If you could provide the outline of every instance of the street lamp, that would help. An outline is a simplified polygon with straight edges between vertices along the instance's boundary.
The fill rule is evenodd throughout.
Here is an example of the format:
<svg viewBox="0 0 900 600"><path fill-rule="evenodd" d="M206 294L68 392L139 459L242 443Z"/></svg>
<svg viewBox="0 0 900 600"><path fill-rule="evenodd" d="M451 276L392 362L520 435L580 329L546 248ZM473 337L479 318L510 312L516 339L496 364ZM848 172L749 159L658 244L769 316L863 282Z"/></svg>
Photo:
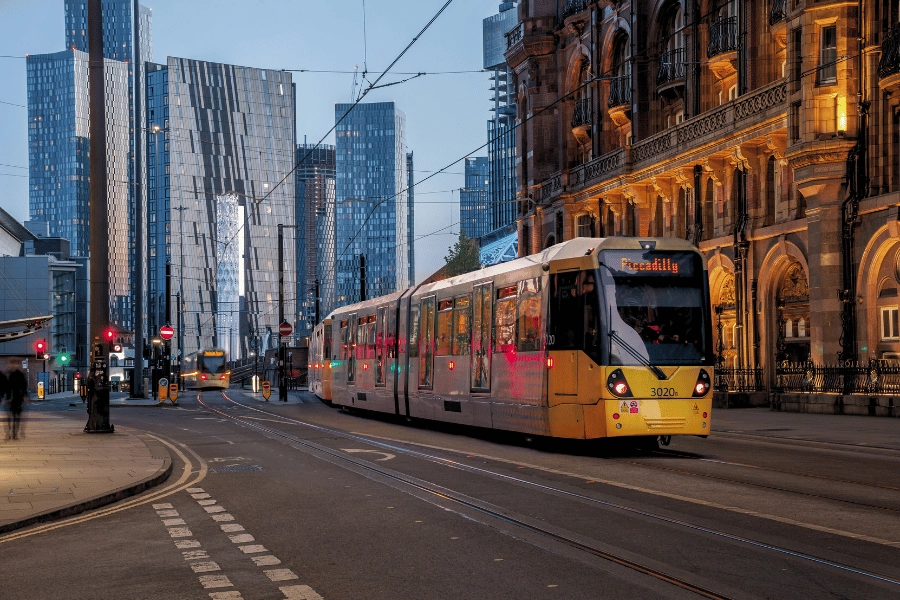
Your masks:
<svg viewBox="0 0 900 600"><path fill-rule="evenodd" d="M158 356L158 350L164 341L159 337L155 336L150 340L153 348L153 354L152 358L153 362L151 381L153 396L154 400L158 398L157 366Z"/></svg>

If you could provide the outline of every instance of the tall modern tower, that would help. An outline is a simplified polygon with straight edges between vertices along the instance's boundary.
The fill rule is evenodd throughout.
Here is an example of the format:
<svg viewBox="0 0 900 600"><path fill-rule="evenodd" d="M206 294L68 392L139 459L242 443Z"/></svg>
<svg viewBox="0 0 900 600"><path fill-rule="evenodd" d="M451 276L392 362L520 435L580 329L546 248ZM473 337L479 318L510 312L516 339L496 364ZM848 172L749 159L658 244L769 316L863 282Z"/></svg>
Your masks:
<svg viewBox="0 0 900 600"><path fill-rule="evenodd" d="M149 273L148 280L150 330L157 329L165 320L165 277L167 261L172 275L172 294L181 297L182 306L172 302L172 324L183 323L183 353L188 354L202 348L222 346L235 358L247 356L253 342L277 339L279 303L278 225L283 225L285 316L292 321L296 312L295 180L292 171L296 154L294 89L290 73L168 57L166 65L147 65L147 117Z"/></svg>
<svg viewBox="0 0 900 600"><path fill-rule="evenodd" d="M367 297L374 297L407 288L409 284L408 201L406 188L408 183L406 135L406 116L391 102L358 104L336 128L336 185L337 221L336 300L339 306L357 301L360 297L360 256L365 256ZM336 104L336 119L340 119L352 108L352 104Z"/></svg>
<svg viewBox="0 0 900 600"><path fill-rule="evenodd" d="M515 1L507 1L499 5L499 13L483 20L483 68L491 73L490 79L493 95L491 111L492 116L488 123L488 156L490 185L491 217L490 230L497 230L515 223L517 215L516 197L515 126L516 108L512 74L503 55L507 48L505 34L515 27L518 21Z"/></svg>
<svg viewBox="0 0 900 600"><path fill-rule="evenodd" d="M29 212L31 221L46 222L49 236L70 239L72 257L87 258L89 254L90 227L89 222L89 162L90 130L88 76L89 56L82 51L69 49L55 54L31 55L27 58L29 141ZM109 240L110 289L110 320L115 326L129 329L131 325L131 228L129 194L129 148L128 65L124 62L105 60L106 93L107 187L110 226L105 234Z"/></svg>
<svg viewBox="0 0 900 600"><path fill-rule="evenodd" d="M460 229L470 238L478 239L491 232L490 177L489 161L487 157L466 158L464 167L465 179L465 187L460 190Z"/></svg>
<svg viewBox="0 0 900 600"><path fill-rule="evenodd" d="M407 242L408 264L408 285L411 286L415 285L415 185L414 152L407 152Z"/></svg>
<svg viewBox="0 0 900 600"><path fill-rule="evenodd" d="M326 145L308 145L304 143L297 146L296 197L297 233L297 296L298 319L297 336L302 337L309 336L315 324L316 283L319 283L320 318L324 318L335 307L329 300L334 297L335 213L335 147Z"/></svg>

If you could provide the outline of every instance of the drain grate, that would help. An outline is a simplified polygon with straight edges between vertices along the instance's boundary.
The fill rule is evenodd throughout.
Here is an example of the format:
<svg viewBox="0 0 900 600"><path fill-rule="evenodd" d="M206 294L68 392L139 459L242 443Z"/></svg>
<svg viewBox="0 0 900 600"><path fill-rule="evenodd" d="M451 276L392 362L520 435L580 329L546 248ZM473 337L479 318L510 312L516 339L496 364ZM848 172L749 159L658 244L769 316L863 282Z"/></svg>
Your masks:
<svg viewBox="0 0 900 600"><path fill-rule="evenodd" d="M262 467L255 465L231 465L221 467L211 468L209 472L216 473L233 473L240 472L263 471Z"/></svg>

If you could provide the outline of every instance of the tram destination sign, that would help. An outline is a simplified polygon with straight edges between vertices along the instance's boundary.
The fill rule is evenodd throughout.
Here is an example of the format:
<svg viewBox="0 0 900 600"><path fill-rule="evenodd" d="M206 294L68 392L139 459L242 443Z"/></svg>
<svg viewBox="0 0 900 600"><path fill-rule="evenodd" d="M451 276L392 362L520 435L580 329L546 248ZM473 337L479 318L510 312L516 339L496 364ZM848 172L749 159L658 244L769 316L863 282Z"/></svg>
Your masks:
<svg viewBox="0 0 900 600"><path fill-rule="evenodd" d="M690 277L694 276L696 257L693 253L677 252L665 252L634 250L632 251L603 251L601 258L601 263L610 268L614 276L641 277Z"/></svg>

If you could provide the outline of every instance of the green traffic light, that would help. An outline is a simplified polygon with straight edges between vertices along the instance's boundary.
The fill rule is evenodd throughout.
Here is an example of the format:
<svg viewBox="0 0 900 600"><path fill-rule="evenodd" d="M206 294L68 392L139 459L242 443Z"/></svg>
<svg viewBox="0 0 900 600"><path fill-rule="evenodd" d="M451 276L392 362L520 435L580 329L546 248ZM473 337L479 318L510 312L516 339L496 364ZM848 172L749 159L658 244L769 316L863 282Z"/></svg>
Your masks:
<svg viewBox="0 0 900 600"><path fill-rule="evenodd" d="M64 365L68 363L70 358L68 354L67 353L63 353L59 355L58 359L60 363Z"/></svg>

